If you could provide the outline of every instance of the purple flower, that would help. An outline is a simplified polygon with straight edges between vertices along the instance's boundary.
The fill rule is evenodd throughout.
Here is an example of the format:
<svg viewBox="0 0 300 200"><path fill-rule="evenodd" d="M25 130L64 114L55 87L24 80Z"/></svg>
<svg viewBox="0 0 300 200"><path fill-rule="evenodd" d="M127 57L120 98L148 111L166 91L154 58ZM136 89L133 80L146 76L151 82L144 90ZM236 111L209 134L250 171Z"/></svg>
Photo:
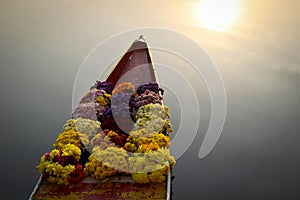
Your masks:
<svg viewBox="0 0 300 200"><path fill-rule="evenodd" d="M105 116L105 114L107 111L109 107L105 107L101 105L98 103L95 104L95 108L97 115L97 119L100 121L104 120Z"/></svg>
<svg viewBox="0 0 300 200"><path fill-rule="evenodd" d="M92 89L84 95L81 99L80 104L89 103L96 103L96 101L97 97L102 96L107 93L105 90L100 90L96 88L94 88Z"/></svg>
<svg viewBox="0 0 300 200"><path fill-rule="evenodd" d="M81 99L80 104L87 103L95 103L96 101L97 95L97 91L100 91L97 89L93 89L91 90L84 95Z"/></svg>
<svg viewBox="0 0 300 200"><path fill-rule="evenodd" d="M162 96L164 92L164 90L163 89L159 87L158 83L154 82L147 82L149 83L145 83L139 86L136 92L137 92L138 95L140 95L146 91L147 90L153 91L154 92L158 94L160 92Z"/></svg>
<svg viewBox="0 0 300 200"><path fill-rule="evenodd" d="M148 89L144 91L144 93L135 96L134 99L131 99L131 103L130 104L132 108L137 109L142 106L151 103L155 103L162 104L162 96L158 93L156 93Z"/></svg>
<svg viewBox="0 0 300 200"><path fill-rule="evenodd" d="M97 113L96 106L98 109L99 104L97 103L86 103L84 104L80 104L74 111L72 115L72 119L83 118L92 120L97 121Z"/></svg>
<svg viewBox="0 0 300 200"><path fill-rule="evenodd" d="M130 108L129 103L132 93L130 92L117 92L119 93L115 93L112 97L111 108L112 114L114 118L126 118L130 117Z"/></svg>
<svg viewBox="0 0 300 200"><path fill-rule="evenodd" d="M91 87L91 90L95 88L99 90L103 90L110 94L112 93L113 85L111 82L105 82L107 81L100 82L102 81L96 81L96 84L95 82L94 86Z"/></svg>

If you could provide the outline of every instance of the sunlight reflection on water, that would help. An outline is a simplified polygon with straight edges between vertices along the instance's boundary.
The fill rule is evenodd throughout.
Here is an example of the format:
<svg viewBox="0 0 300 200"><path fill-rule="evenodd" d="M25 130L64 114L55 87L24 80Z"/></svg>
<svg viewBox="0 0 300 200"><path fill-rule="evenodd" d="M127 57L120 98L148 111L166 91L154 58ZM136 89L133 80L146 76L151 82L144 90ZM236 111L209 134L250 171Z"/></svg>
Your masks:
<svg viewBox="0 0 300 200"><path fill-rule="evenodd" d="M226 32L235 25L240 14L240 0L203 0L201 1L197 1L190 3L190 8L192 15L191 17L193 22L194 26L197 26L220 32Z"/></svg>

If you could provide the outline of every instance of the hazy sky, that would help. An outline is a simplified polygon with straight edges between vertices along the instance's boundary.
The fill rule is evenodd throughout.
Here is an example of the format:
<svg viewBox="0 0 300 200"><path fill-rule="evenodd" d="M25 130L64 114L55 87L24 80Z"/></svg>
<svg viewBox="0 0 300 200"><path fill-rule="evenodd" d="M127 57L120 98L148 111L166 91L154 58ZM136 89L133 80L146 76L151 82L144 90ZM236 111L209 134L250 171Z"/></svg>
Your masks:
<svg viewBox="0 0 300 200"><path fill-rule="evenodd" d="M49 150L61 128L72 112L72 90L77 70L89 52L98 44L112 35L127 30L140 27L158 27L167 28L181 32L201 45L217 65L223 78L228 98L228 112L223 132L219 141L209 156L200 161L197 156L209 120L209 97L205 90L196 95L202 98L200 105L203 115L198 136L190 148L178 162L174 170L175 179L173 183L174 199L255 199L300 199L299 185L300 153L300 109L300 37L300 1L296 0L281 1L277 0L245 0L235 1L236 14L233 21L221 32L205 27L201 18L195 14L195 5L201 5L201 1L108 1L87 0L83 1L68 0L64 1L53 0L49 1L15 1L1 0L0 5L0 70L2 142L1 151L1 199L27 199L39 175L35 167L39 160L40 155ZM227 7L219 2L215 1L219 7ZM128 41L128 46L124 46L125 52L132 41ZM232 1L226 0L228 7Z"/></svg>

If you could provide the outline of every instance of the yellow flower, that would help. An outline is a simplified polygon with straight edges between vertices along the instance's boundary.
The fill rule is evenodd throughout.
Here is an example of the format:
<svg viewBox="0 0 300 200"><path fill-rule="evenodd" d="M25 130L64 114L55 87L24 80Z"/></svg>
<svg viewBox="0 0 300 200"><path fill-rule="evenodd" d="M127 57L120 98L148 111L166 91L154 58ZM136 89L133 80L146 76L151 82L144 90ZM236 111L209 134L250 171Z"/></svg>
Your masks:
<svg viewBox="0 0 300 200"><path fill-rule="evenodd" d="M134 91L135 90L135 86L130 82L122 82L112 91L112 95L116 94L114 93L123 92L127 92L129 93Z"/></svg>
<svg viewBox="0 0 300 200"><path fill-rule="evenodd" d="M168 107L163 105L150 103L140 107L136 115L136 119L152 116L156 116L162 119L166 119L170 118L170 115Z"/></svg>
<svg viewBox="0 0 300 200"><path fill-rule="evenodd" d="M81 150L79 149L80 148L72 144L68 144L64 146L63 145L62 152L62 156L74 156L77 160L78 161L79 161L81 154Z"/></svg>
<svg viewBox="0 0 300 200"><path fill-rule="evenodd" d="M170 144L170 138L164 134L155 132L149 133L144 129L140 129L142 130L138 130L130 132L130 136L127 139L125 146L124 146L127 151L133 152L144 153L142 152L154 151L158 150L160 148L168 148Z"/></svg>
<svg viewBox="0 0 300 200"><path fill-rule="evenodd" d="M161 170L157 170L152 172L148 175L148 177L151 183L152 182L159 182L157 183L161 182L164 182L166 178L166 175L164 173L163 174Z"/></svg>
<svg viewBox="0 0 300 200"><path fill-rule="evenodd" d="M89 160L86 164L84 170L85 174L93 177L97 179L103 179L110 176L117 174L117 170L113 168L111 168L105 165L101 162L93 155L92 154L89 158Z"/></svg>
<svg viewBox="0 0 300 200"><path fill-rule="evenodd" d="M59 184L63 184L65 185L69 184L69 174L75 170L75 165L70 165L64 166L60 164L57 157L56 156L60 157L61 156L74 156L77 160L78 161L80 157L81 153L81 150L76 146L72 144L68 144L64 146L63 147L61 151L60 151L56 149L52 150L51 152L44 155L41 158L40 164L37 167L42 174L46 173L48 176L47 180L50 182Z"/></svg>
<svg viewBox="0 0 300 200"><path fill-rule="evenodd" d="M152 141L148 144L141 144L138 148L136 152L139 153L143 153L153 151L151 150L155 151L159 149L159 146L156 142Z"/></svg>
<svg viewBox="0 0 300 200"><path fill-rule="evenodd" d="M84 135L78 132L73 130L69 130L69 131L64 132L58 135L57 139L55 144L53 145L55 149L57 149L61 150L65 145L69 144L73 144L81 149L85 149L84 143L82 142L87 143L88 139L87 136Z"/></svg>
<svg viewBox="0 0 300 200"><path fill-rule="evenodd" d="M103 96L99 96L96 98L96 102L98 102L101 106L106 107L111 101L111 95L109 94L104 94Z"/></svg>
<svg viewBox="0 0 300 200"><path fill-rule="evenodd" d="M76 120L72 119L68 120L66 124L64 126L64 132L66 132L72 130L81 134L80 137L84 137L84 140L88 139L88 137L92 137L96 135L100 130L100 125L102 124L98 121L96 121L88 119L81 118L77 118Z"/></svg>
<svg viewBox="0 0 300 200"><path fill-rule="evenodd" d="M175 163L175 160L173 156L170 156L170 153L168 149L162 148L155 151L151 151L151 150L144 153L136 153L129 157L128 160L129 167L129 171L133 173L150 173L159 170L161 174L166 175L170 169Z"/></svg>
<svg viewBox="0 0 300 200"><path fill-rule="evenodd" d="M124 148L114 147L109 147L104 150L98 147L95 147L93 150L93 156L99 160L100 162L105 163L105 165L111 168L113 168L119 171L127 171L128 169L127 158L128 156L126 150L122 149Z"/></svg>
<svg viewBox="0 0 300 200"><path fill-rule="evenodd" d="M148 183L149 181L149 179L147 173L135 173L131 175L133 176L132 177L135 182L140 183Z"/></svg>

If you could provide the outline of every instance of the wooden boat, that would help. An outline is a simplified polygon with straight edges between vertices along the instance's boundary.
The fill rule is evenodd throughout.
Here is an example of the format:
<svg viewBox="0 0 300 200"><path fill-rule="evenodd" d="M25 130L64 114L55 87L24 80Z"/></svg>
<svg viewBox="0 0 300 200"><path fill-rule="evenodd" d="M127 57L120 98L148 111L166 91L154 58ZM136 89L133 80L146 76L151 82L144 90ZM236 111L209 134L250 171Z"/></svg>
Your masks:
<svg viewBox="0 0 300 200"><path fill-rule="evenodd" d="M130 175L114 176L110 177L102 181L86 176L82 182L65 186L63 185L59 185L42 180L42 175L39 179L29 199L36 200L75 199L82 199L86 200L101 199L105 200L112 199L144 199L169 200L171 197L171 172L169 172L166 181L161 183L135 183ZM122 76L124 81L129 81L137 83L150 82L156 82L156 76L150 53L146 43L141 35L131 46L118 63L107 78L107 81L112 82L114 86ZM130 71L130 76L126 77L126 73Z"/></svg>

